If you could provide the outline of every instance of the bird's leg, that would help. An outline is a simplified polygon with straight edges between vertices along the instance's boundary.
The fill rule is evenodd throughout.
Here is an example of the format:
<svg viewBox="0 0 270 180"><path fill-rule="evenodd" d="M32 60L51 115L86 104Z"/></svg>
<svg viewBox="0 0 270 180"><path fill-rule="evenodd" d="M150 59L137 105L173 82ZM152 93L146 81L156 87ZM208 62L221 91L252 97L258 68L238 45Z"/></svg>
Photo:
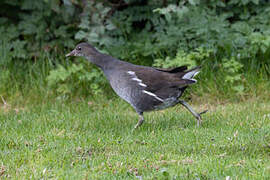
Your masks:
<svg viewBox="0 0 270 180"><path fill-rule="evenodd" d="M139 120L137 124L136 124L134 128L136 129L137 128L143 124L144 120L143 113L140 112L139 115Z"/></svg>
<svg viewBox="0 0 270 180"><path fill-rule="evenodd" d="M184 107L188 109L197 120L197 125L199 126L201 123L202 119L201 118L201 114L203 114L207 112L207 110L204 111L200 113L196 113L188 103L183 100L179 100L179 101Z"/></svg>

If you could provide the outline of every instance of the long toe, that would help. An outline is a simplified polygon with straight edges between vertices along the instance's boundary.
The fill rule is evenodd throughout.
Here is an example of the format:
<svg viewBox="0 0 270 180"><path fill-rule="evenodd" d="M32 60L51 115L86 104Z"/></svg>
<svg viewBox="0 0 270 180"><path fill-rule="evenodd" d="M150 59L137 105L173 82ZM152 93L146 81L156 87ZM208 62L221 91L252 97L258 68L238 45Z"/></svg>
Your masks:
<svg viewBox="0 0 270 180"><path fill-rule="evenodd" d="M200 114L199 113L196 117L197 121L197 126L201 126L200 125L202 121Z"/></svg>
<svg viewBox="0 0 270 180"><path fill-rule="evenodd" d="M202 121L201 115L207 112L209 110L206 110L198 114L197 115L196 117L197 121L197 126L201 126L199 125L203 122Z"/></svg>
<svg viewBox="0 0 270 180"><path fill-rule="evenodd" d="M140 125L137 123L134 127L134 129L137 129Z"/></svg>
<svg viewBox="0 0 270 180"><path fill-rule="evenodd" d="M142 125L143 121L140 120L134 127L134 129L136 129L140 126Z"/></svg>
<svg viewBox="0 0 270 180"><path fill-rule="evenodd" d="M209 111L207 110L204 111L198 114L200 114L201 115Z"/></svg>

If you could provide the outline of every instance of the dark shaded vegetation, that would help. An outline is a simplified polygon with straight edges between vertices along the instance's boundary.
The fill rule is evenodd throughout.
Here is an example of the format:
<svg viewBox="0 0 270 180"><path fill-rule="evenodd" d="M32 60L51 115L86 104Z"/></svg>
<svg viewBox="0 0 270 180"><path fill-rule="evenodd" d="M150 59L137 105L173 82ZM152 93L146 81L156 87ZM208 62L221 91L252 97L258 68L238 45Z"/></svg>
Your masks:
<svg viewBox="0 0 270 180"><path fill-rule="evenodd" d="M14 99L30 97L29 99L54 97L65 98L84 97L95 94L106 94L110 92L108 85L101 72L96 68L80 59L72 60L65 60L64 55L80 41L88 41L104 52L118 58L138 64L162 67L173 67L187 64L191 66L202 65L203 70L199 77L199 84L193 87L193 94L223 100L239 100L259 96L265 98L269 97L270 51L270 3L265 0L234 0L224 1L202 0L189 0L183 1L165 0L161 1L153 0L148 1L122 0L118 1L54 0L33 1L29 0L1 0L0 5L0 50L1 54L0 61L0 95L10 99Z"/></svg>

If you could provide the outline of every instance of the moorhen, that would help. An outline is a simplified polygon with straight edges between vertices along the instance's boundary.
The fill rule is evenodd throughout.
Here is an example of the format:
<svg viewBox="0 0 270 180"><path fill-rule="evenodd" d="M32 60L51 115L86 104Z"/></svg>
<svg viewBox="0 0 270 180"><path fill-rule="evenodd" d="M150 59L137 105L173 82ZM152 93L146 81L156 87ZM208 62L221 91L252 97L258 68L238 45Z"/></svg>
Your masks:
<svg viewBox="0 0 270 180"><path fill-rule="evenodd" d="M197 120L198 126L201 122L201 114L205 113L207 110L197 114L184 100L179 100L179 98L190 84L196 83L194 76L199 73L200 67L196 67L187 71L187 66L183 66L170 69L163 69L136 65L123 61L117 59L109 55L101 53L91 45L85 42L77 45L75 49L66 55L66 57L71 56L82 56L102 69L110 84L116 94L129 103L139 115L139 120L135 127L136 128L140 126L144 121L143 112L167 108L175 105L179 103L189 110Z"/></svg>

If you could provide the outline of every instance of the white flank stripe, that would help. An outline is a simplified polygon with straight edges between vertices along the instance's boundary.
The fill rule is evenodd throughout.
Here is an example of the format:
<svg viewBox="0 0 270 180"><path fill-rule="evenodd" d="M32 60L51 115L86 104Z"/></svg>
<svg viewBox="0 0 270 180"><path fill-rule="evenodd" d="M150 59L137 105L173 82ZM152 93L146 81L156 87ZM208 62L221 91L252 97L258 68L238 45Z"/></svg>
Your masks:
<svg viewBox="0 0 270 180"><path fill-rule="evenodd" d="M181 78L184 79L188 79L192 78L195 72L193 71L187 73Z"/></svg>
<svg viewBox="0 0 270 180"><path fill-rule="evenodd" d="M194 77L201 72L199 71L198 71L194 73L193 77Z"/></svg>
<svg viewBox="0 0 270 180"><path fill-rule="evenodd" d="M143 81L137 77L135 73L136 72L130 71L126 72L134 77L132 79L132 80L137 81L139 86L146 87L147 87L147 85L141 82ZM158 98L157 96L156 98Z"/></svg>
<svg viewBox="0 0 270 180"><path fill-rule="evenodd" d="M139 83L140 86L147 87L147 85L143 83Z"/></svg>
<svg viewBox="0 0 270 180"><path fill-rule="evenodd" d="M148 91L143 90L142 92L154 97L158 100L162 102L164 101L164 100L160 98L156 95L155 94Z"/></svg>
<svg viewBox="0 0 270 180"><path fill-rule="evenodd" d="M126 72L131 75L135 75L135 72L131 71Z"/></svg>
<svg viewBox="0 0 270 180"><path fill-rule="evenodd" d="M195 77L200 71L195 70L190 72L189 72L185 74L182 78L182 79L186 79L194 81L196 84L197 80L192 78Z"/></svg>
<svg viewBox="0 0 270 180"><path fill-rule="evenodd" d="M197 80L195 79L189 79L195 82L196 84Z"/></svg>
<svg viewBox="0 0 270 180"><path fill-rule="evenodd" d="M134 78L132 78L132 80L137 81L140 83L143 81L141 80L136 77Z"/></svg>

